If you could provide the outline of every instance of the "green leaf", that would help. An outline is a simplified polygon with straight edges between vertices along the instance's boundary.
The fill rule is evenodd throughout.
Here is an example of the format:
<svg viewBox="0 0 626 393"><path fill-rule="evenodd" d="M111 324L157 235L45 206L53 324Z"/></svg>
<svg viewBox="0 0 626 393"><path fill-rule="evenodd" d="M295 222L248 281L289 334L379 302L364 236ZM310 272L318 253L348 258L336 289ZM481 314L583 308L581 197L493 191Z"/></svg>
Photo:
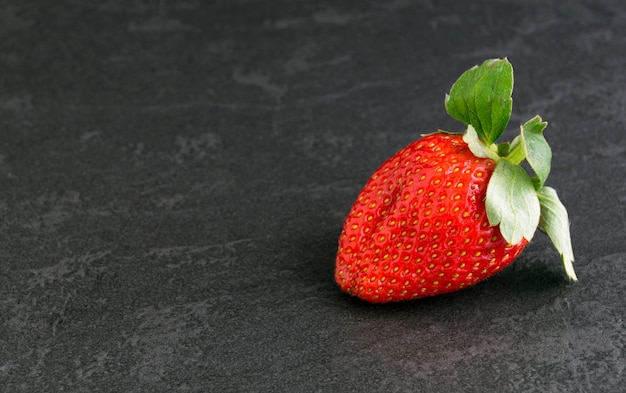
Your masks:
<svg viewBox="0 0 626 393"><path fill-rule="evenodd" d="M531 179L525 171L519 166L511 163L502 158L497 165L487 187L486 202L487 215L491 225L499 225L502 235L509 244L516 244L520 242L522 237L530 241L532 238L539 223L540 215L540 206L536 191Z"/></svg>
<svg viewBox="0 0 626 393"><path fill-rule="evenodd" d="M574 259L570 235L568 214L564 206L559 199L555 190L551 187L545 186L537 192L541 209L540 216L539 229L548 235L558 252L560 253L567 276L573 281L578 281L572 263Z"/></svg>
<svg viewBox="0 0 626 393"><path fill-rule="evenodd" d="M479 66L475 66L463 73L453 85L445 100L445 106L447 111L451 116L467 125L472 125L481 139L489 146L501 136L509 121L512 109L513 71L511 64L505 59L489 59Z"/></svg>
<svg viewBox="0 0 626 393"><path fill-rule="evenodd" d="M547 125L547 122L543 121L540 116L536 116L521 126L521 140L524 147L526 159L533 170L539 179L538 188L542 187L550 172L552 153L549 145L543 135L543 132Z"/></svg>

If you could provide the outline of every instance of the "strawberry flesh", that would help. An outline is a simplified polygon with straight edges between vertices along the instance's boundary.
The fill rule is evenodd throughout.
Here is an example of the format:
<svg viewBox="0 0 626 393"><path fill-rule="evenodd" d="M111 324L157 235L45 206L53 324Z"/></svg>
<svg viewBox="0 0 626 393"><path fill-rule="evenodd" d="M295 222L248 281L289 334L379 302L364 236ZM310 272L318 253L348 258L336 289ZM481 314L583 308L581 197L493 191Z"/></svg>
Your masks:
<svg viewBox="0 0 626 393"><path fill-rule="evenodd" d="M335 279L341 289L366 301L375 303L407 300L455 291L474 284L494 274L511 263L527 244L526 238L512 246L503 238L498 227L489 225L484 203L487 185L495 167L494 160L474 156L461 136L439 133L424 137L410 144L385 162L376 170L360 193L345 221L340 237L336 262Z"/></svg>

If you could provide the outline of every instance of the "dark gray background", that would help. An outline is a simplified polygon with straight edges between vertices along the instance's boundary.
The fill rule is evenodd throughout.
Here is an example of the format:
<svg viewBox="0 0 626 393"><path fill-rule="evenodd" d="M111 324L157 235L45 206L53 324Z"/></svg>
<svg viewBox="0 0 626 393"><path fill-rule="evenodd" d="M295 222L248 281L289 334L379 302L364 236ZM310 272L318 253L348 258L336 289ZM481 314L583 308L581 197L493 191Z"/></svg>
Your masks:
<svg viewBox="0 0 626 393"><path fill-rule="evenodd" d="M8 1L0 1L0 384L2 392L421 392L623 392L626 376L624 300L626 193L626 6L623 1L298 1L289 0L151 1ZM382 161L420 135L440 128L463 132L463 126L445 114L443 96L462 71L490 57L508 56L515 69L514 110L507 137L522 123L539 112L549 123L546 135L554 150L553 170L547 183L557 189L570 214L579 284L568 284L558 257L547 238L539 233L517 261L497 276L461 293L378 307L342 295L332 280L336 243L343 220L362 185Z"/></svg>

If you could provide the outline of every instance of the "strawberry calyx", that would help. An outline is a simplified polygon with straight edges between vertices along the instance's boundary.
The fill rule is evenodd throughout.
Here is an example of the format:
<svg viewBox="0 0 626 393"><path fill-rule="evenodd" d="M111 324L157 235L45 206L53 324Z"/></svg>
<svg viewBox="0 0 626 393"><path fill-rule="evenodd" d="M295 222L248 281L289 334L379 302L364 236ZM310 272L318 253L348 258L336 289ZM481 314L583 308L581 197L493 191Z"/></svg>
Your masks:
<svg viewBox="0 0 626 393"><path fill-rule="evenodd" d="M473 67L461 75L445 98L445 106L448 113L468 126L462 138L475 156L496 161L496 167L488 184L485 202L488 220L492 226L498 225L504 239L510 244L517 244L523 239L530 241L537 229L548 235L561 257L566 274L571 281L578 281L573 268L574 255L572 249L568 215L555 190L545 185L551 166L552 152L543 134L547 124L540 116L536 116L520 126L520 134L510 142L496 143L508 124L512 110L513 70L508 58L487 60L482 65ZM533 177L521 166L525 160L533 173Z"/></svg>

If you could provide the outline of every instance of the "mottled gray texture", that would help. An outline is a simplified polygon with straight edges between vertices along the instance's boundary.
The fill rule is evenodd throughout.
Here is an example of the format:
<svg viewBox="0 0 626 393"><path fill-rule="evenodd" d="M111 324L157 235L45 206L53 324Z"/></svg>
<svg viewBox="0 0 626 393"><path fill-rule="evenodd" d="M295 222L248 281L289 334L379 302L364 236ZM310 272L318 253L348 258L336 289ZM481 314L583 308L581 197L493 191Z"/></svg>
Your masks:
<svg viewBox="0 0 626 393"><path fill-rule="evenodd" d="M625 279L626 271L626 7L622 1L550 1L546 0L297 2L289 0L147 1L8 1L0 4L0 391L5 392L556 392L623 392L626 375ZM446 115L442 99L457 76L472 65L495 56L508 56L516 70L512 129L539 112L550 124L546 133L555 153L549 184L557 189L570 212L579 284L567 283L557 255L544 235L537 235L517 262L497 276L463 292L401 304L373 307L343 295L333 283L334 252L342 221L362 184L383 160L423 133L442 128L461 132L462 126Z"/></svg>

